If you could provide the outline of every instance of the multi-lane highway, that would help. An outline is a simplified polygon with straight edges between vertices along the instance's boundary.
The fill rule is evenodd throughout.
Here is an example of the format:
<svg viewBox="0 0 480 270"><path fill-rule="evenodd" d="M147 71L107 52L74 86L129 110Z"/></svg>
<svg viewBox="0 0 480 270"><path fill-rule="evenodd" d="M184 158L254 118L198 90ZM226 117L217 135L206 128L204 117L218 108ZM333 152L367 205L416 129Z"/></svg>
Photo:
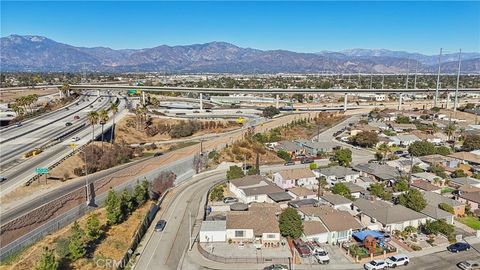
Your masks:
<svg viewBox="0 0 480 270"><path fill-rule="evenodd" d="M8 179L1 183L1 188L0 195L2 196L19 186L35 175L35 168L40 167L47 167L59 160L71 151L70 144L74 143L80 146L88 142L91 138L92 129L88 124L88 112L103 108L107 109L110 105L117 97L102 97L86 96L70 106L68 110L64 109L55 112L26 122L20 127L12 127L2 131L1 135L2 139L0 143L2 158L0 162L2 176ZM24 158L25 153L41 146L52 144L41 153L33 157ZM119 111L119 115L124 116L125 101L120 98ZM98 124L95 128L95 134L99 135L101 128ZM107 129L112 124L111 121L105 125ZM74 142L71 137L78 137L79 140ZM73 124L67 127L66 123Z"/></svg>

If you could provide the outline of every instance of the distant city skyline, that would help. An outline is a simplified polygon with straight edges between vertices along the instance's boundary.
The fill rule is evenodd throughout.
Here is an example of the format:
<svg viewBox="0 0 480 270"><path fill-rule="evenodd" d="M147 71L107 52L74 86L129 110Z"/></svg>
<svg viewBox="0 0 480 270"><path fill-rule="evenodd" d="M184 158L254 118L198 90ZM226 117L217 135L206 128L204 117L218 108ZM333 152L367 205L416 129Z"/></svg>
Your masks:
<svg viewBox="0 0 480 270"><path fill-rule="evenodd" d="M26 35L39 35L61 42L77 46L92 47L102 46L117 49L132 49L147 48L162 45L184 45L206 43L214 41L227 42L240 46L264 50L282 49L300 52L338 51L357 48L398 50L433 55L438 54L439 48L443 47L446 53L457 53L459 48L466 52L480 52L480 2L474 2L309 2L112 2L9 2L1 1L1 29L2 37L13 34Z"/></svg>

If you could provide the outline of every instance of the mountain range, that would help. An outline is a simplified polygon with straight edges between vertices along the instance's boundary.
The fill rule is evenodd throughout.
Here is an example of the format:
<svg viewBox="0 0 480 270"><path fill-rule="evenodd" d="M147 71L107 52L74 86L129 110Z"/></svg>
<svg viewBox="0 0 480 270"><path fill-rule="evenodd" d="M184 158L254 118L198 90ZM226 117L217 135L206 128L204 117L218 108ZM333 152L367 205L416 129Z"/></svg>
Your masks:
<svg viewBox="0 0 480 270"><path fill-rule="evenodd" d="M105 47L86 48L60 43L42 36L20 35L11 35L0 39L0 71L41 71L45 72L64 71L77 72L83 69L98 72L156 72L179 73L198 73L202 72L219 73L317 73L325 72L334 73L386 73L413 72L436 72L438 68L438 56L381 49L355 49L336 52L326 51L314 53L301 53L284 50L261 50L249 48L242 48L229 43L217 42L180 46L171 46L163 45L151 48L139 49L124 49L116 50ZM480 73L480 53L462 53L462 73ZM457 69L458 53L442 55L442 72L454 73Z"/></svg>

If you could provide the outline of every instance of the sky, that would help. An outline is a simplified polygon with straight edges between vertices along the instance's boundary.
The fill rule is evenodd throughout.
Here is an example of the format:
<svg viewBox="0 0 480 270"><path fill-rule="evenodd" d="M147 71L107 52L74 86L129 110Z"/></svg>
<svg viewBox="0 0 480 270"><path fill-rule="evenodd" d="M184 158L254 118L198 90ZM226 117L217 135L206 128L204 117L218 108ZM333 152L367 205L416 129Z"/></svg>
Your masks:
<svg viewBox="0 0 480 270"><path fill-rule="evenodd" d="M1 0L1 37L13 34L44 36L59 42L86 47L104 46L119 49L129 48L133 49L153 47L161 45L184 45L220 41L229 42L239 46L265 50L282 49L300 52L340 51L345 49L362 48L400 50L430 54L438 54L439 48L443 47L448 52L456 53L460 47L465 51L480 52L480 2L449 2L381 1L365 2L361 1L347 2L218 2L167 2L151 1L147 2L111 1L102 2L90 1L77 2L5 1Z"/></svg>

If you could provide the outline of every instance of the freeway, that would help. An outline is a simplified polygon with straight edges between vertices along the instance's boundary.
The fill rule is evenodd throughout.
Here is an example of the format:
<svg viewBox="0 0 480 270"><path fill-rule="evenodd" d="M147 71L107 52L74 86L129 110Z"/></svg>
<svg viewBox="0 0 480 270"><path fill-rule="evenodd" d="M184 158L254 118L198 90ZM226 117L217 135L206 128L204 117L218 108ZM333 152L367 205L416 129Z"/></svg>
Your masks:
<svg viewBox="0 0 480 270"><path fill-rule="evenodd" d="M70 89L79 90L101 90L124 91L131 89L136 89L154 92L181 92L190 93L194 92L199 93L259 93L263 94L267 93L272 94L293 94L298 93L302 94L315 93L434 93L436 89L407 89L403 88L399 89L333 89L335 88L327 89L309 89L311 88L303 89L298 88L286 89L258 89L236 88L208 88L186 87L172 87L150 86L140 86L118 85L88 85L70 85ZM459 88L458 92L480 92L480 88ZM438 90L439 93L450 92L455 92L457 89L447 88L443 88Z"/></svg>
<svg viewBox="0 0 480 270"><path fill-rule="evenodd" d="M89 142L92 135L92 129L88 128L87 121L88 123L87 115L89 111L98 109L108 107L110 103L110 98L101 98L103 100L93 101L92 107L88 106L73 113L79 116L79 119L73 120L73 116L64 120L60 119L54 120L49 128L41 128L25 135L8 142L2 143L2 159L1 163L3 167L2 175L8 179L0 185L1 188L0 195L3 196L24 183L35 175L35 168L40 167L48 167L67 155L72 151L70 145L72 142L70 138L74 136L80 139L74 143L79 147ZM56 141L38 155L27 159L22 159L21 155L33 148L42 146L52 141ZM116 117L117 121L126 114L124 100L120 99L119 110ZM73 131L78 128L76 132L57 141L55 139L69 131ZM97 125L94 130L98 137L101 133L101 126ZM76 123L69 127L65 127L65 121L71 121ZM113 124L111 120L105 124L105 131Z"/></svg>

